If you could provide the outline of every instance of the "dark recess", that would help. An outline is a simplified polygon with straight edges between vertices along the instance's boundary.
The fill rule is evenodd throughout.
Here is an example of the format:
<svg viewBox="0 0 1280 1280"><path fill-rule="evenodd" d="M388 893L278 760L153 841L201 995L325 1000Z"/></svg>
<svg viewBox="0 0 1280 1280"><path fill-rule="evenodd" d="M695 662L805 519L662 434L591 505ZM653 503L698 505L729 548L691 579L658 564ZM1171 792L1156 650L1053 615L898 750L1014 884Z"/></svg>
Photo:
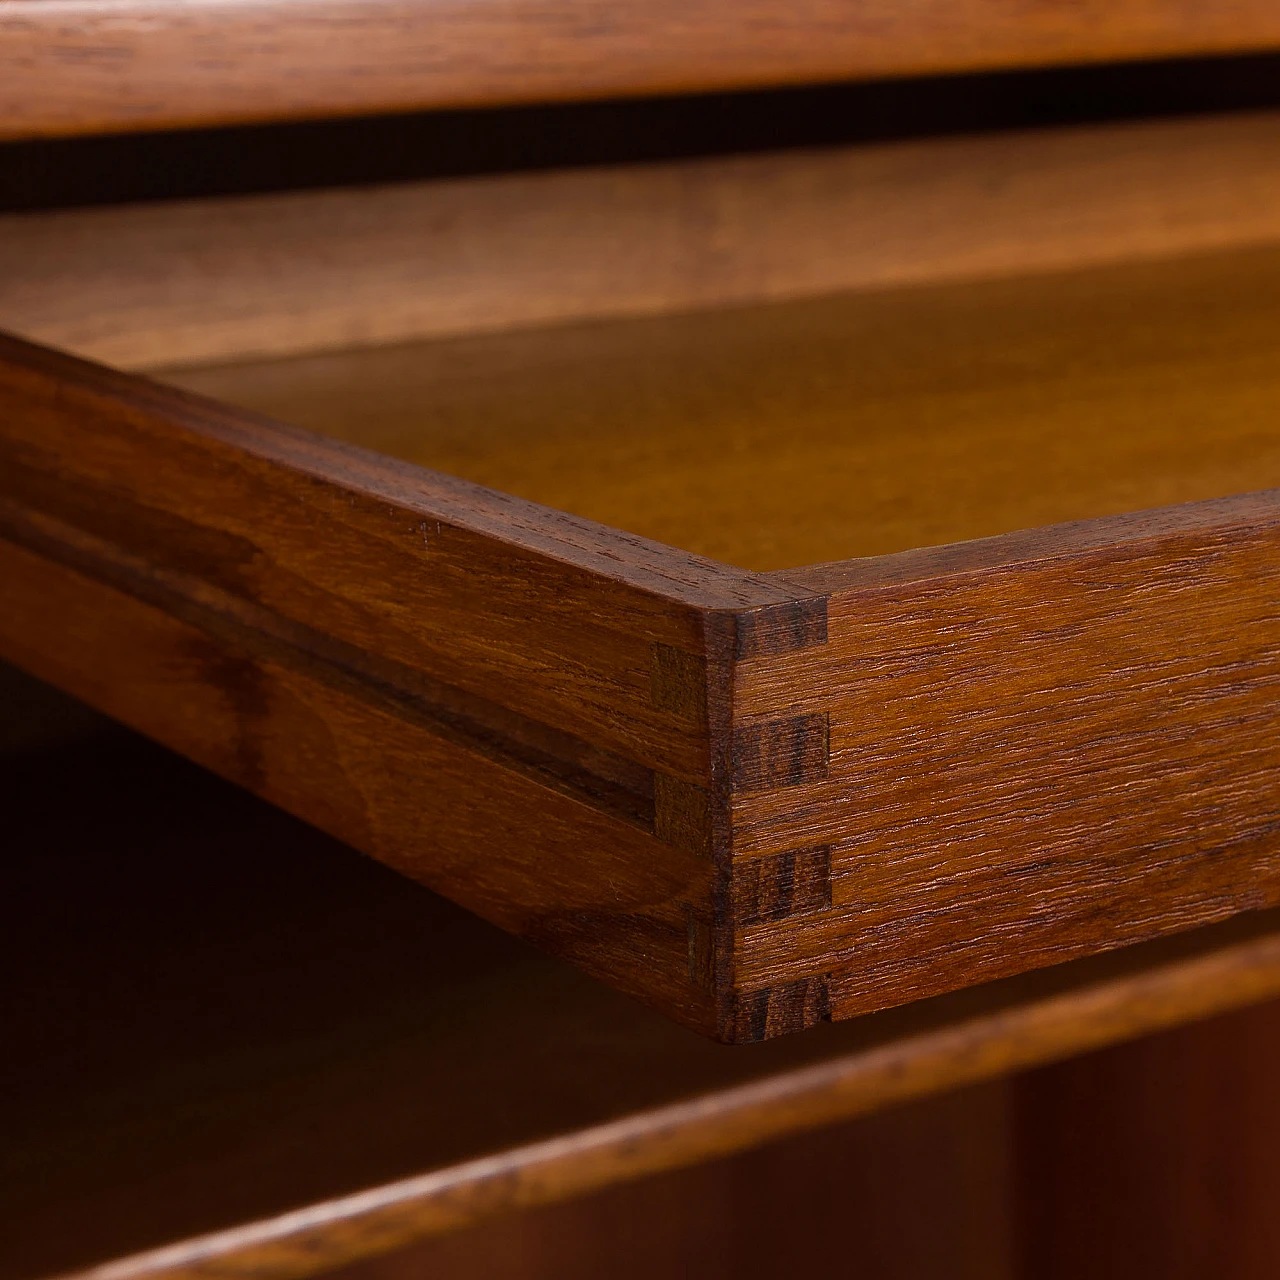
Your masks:
<svg viewBox="0 0 1280 1280"><path fill-rule="evenodd" d="M195 131L0 144L0 210L15 211L424 179L594 164L622 163L944 134L1280 106L1280 55L1255 55L771 90L743 93L477 111L460 111Z"/></svg>

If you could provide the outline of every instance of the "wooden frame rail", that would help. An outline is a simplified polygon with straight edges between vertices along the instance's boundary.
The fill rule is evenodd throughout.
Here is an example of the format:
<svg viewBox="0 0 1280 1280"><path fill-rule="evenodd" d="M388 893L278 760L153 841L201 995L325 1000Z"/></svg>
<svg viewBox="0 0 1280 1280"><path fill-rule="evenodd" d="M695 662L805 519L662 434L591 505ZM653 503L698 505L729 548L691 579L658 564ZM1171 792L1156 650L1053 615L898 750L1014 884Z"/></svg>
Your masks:
<svg viewBox="0 0 1280 1280"><path fill-rule="evenodd" d="M639 8L605 0L567 4L497 0L274 0L230 4L215 0L0 0L0 137L19 138L555 100L713 90L851 79L1254 51L1280 48L1280 16L1267 0L1239 0L1228 6L1190 6L1169 0L1117 0L1065 6L1044 0L1014 6L1002 0L813 0L783 6L764 0L733 4L710 0L693 6L658 0Z"/></svg>
<svg viewBox="0 0 1280 1280"><path fill-rule="evenodd" d="M547 1204L617 1182L732 1154L779 1137L848 1119L947 1088L973 1083L1273 997L1280 992L1280 937L1258 917L1258 926L1241 930L1239 921L1195 939L1159 943L969 993L866 1019L861 1043L838 1055L549 1139L78 1271L75 1280L295 1280L400 1249L501 1213Z"/></svg>
<svg viewBox="0 0 1280 1280"><path fill-rule="evenodd" d="M1173 257L1280 241L1280 112L1262 111L711 159L344 189L0 216L0 328L116 366L143 370L224 359L295 354L596 318L659 314L859 290L888 289Z"/></svg>

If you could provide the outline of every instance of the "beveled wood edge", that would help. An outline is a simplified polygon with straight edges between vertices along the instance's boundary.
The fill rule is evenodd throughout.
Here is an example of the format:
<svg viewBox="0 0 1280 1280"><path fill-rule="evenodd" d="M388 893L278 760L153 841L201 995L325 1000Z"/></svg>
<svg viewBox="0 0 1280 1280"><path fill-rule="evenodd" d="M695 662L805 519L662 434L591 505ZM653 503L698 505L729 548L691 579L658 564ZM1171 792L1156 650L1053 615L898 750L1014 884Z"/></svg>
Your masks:
<svg viewBox="0 0 1280 1280"><path fill-rule="evenodd" d="M1174 535L1251 527L1280 521L1280 488L1256 492L1063 523L961 542L777 571L777 577L791 587L825 595L883 588L959 575L1083 557L1095 552L1140 546Z"/></svg>
<svg viewBox="0 0 1280 1280"><path fill-rule="evenodd" d="M154 0L5 0L0 7L0 136L15 138L663 93L1075 63L1246 52L1280 46L1280 18L1268 0L1240 0L1221 14L1212 8L1136 0L1068 9L1046 4L1012 10L997 0L911 0L888 6L871 0L844 6L809 0L781 8L768 0L690 7L664 0L638 8L609 0L565 5L495 0L341 0L325 5L263 0L249 8L206 0L177 4Z"/></svg>
<svg viewBox="0 0 1280 1280"><path fill-rule="evenodd" d="M708 610L728 610L789 603L795 594L784 580L732 566L574 515L240 409L134 374L123 372L0 331L0 366L27 370L77 387L128 412L159 419L176 429L213 439L285 468L397 506L429 520L439 520L653 594L672 602Z"/></svg>
<svg viewBox="0 0 1280 1280"><path fill-rule="evenodd" d="M544 1205L618 1182L736 1153L779 1137L853 1118L922 1096L999 1076L1280 996L1280 925L1273 911L1246 922L1257 935L1235 942L1242 920L923 1002L915 1007L865 1019L867 1027L887 1026L889 1032L852 1053L589 1128L73 1273L76 1280L294 1280L466 1226L493 1215Z"/></svg>

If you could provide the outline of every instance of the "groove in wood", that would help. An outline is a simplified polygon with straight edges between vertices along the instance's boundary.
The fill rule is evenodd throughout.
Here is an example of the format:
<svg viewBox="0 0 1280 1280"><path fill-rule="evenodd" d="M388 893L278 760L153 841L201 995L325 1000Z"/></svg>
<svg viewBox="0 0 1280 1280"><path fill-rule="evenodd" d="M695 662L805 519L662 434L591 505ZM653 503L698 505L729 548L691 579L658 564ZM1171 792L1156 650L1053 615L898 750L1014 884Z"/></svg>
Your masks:
<svg viewBox="0 0 1280 1280"><path fill-rule="evenodd" d="M252 658L286 667L478 753L551 788L651 833L655 829L654 778L652 772L618 755L429 676L385 656L373 654L209 585L140 561L128 553L86 533L0 498L0 537L179 618Z"/></svg>

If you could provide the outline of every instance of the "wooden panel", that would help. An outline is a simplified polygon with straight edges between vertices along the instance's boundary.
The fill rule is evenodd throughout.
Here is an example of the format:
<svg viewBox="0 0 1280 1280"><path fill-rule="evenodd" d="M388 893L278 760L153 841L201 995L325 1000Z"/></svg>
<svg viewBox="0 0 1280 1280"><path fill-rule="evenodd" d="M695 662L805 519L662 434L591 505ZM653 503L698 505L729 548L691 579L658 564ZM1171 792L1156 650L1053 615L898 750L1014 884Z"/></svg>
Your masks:
<svg viewBox="0 0 1280 1280"><path fill-rule="evenodd" d="M153 580L135 590L200 595L195 605L229 614L228 624L268 631L279 644L304 647L332 641L331 659L357 669L374 652L393 664L368 669L368 678L395 685L399 666L474 695L450 710L482 720L486 696L562 732L597 738L600 748L633 753L694 782L709 778L686 712L656 706L650 672L653 643L702 655L701 606L764 605L789 598L787 590L766 580L477 488L223 410L217 406L9 341L3 344L5 487L11 498L41 514L48 538L75 541L65 554L118 562L100 570L122 584L139 558L152 560ZM417 696L447 702L451 694L423 686ZM605 579L617 575L619 593L610 601ZM53 532L59 522L75 526L75 534ZM579 625L588 605L595 626ZM551 629L535 637L537 619Z"/></svg>
<svg viewBox="0 0 1280 1280"><path fill-rule="evenodd" d="M1275 1086L1280 1040L1280 1005L1272 1003L1030 1074L1014 1084L1014 1124L1020 1273L1050 1280L1087 1274L1102 1280L1156 1274L1178 1280L1214 1275L1226 1280L1269 1280L1280 1267L1280 1099Z"/></svg>
<svg viewBox="0 0 1280 1280"><path fill-rule="evenodd" d="M1280 240L1280 115L1242 112L1215 117L1037 131L703 161L0 217L0 326L97 359L134 368L370 345L589 317L646 314L953 279L971 279L1172 255Z"/></svg>
<svg viewBox="0 0 1280 1280"><path fill-rule="evenodd" d="M661 0L639 9L610 0L574 4L488 0L383 0L304 5L264 0L250 7L157 0L6 0L0 12L0 114L7 137L126 130L325 115L641 94L991 68L1242 51L1280 46L1280 20L1267 0L1235 0L1206 11L1165 0L1096 1L1067 8L1047 0L1012 5L1005 0L852 0L808 0L781 10L773 3L679 5Z"/></svg>
<svg viewBox="0 0 1280 1280"><path fill-rule="evenodd" d="M223 1235L96 1271L97 1275L303 1276L518 1209L722 1155L1021 1067L1280 993L1280 934L1273 914L737 1051L688 1032L491 928L263 803L160 750L132 740L9 763L0 779L6 828L7 889L0 901L0 945L5 949L4 1026L23 1051L0 1058L5 1143L0 1159L3 1280L27 1280L210 1230ZM767 1161L750 1175L758 1190Z"/></svg>
<svg viewBox="0 0 1280 1280"><path fill-rule="evenodd" d="M716 797L724 774L725 661L734 641L715 608L789 598L789 588L462 484L406 468L9 341L0 380L7 411L0 433L5 607L0 612L0 643L9 658L505 925L580 958L592 969L709 1032L717 1027L714 970L690 963L691 936L712 929ZM675 689L656 646L685 656Z"/></svg>
<svg viewBox="0 0 1280 1280"><path fill-rule="evenodd" d="M1280 668L1280 492L981 542L932 554L912 554L793 575L830 588L827 641L778 658L746 660L735 668L735 716L830 717L830 759L825 777L758 795L734 793L734 859L823 846L831 858L831 904L775 923L740 924L734 966L741 985L769 987L827 975L832 1015L838 1017L1280 901L1280 750L1273 729Z"/></svg>
<svg viewBox="0 0 1280 1280"><path fill-rule="evenodd" d="M638 818L612 814L589 789L554 791L544 776L517 773L477 747L442 735L429 719L403 715L393 699L384 705L275 655L261 654L1 541L6 617L0 626L4 651L22 665L433 888L515 933L523 934L692 1025L715 1032L715 1001L690 974L688 932L694 919L710 926L711 864L658 841Z"/></svg>

